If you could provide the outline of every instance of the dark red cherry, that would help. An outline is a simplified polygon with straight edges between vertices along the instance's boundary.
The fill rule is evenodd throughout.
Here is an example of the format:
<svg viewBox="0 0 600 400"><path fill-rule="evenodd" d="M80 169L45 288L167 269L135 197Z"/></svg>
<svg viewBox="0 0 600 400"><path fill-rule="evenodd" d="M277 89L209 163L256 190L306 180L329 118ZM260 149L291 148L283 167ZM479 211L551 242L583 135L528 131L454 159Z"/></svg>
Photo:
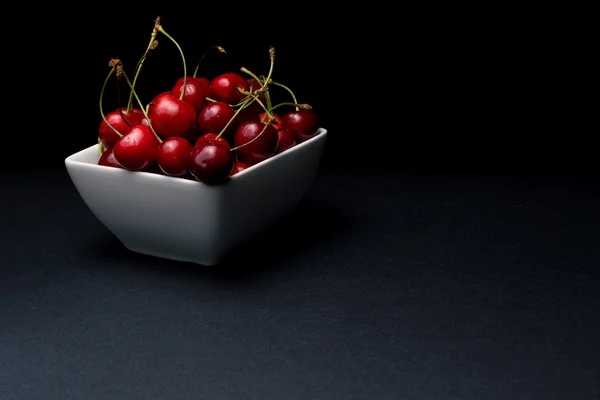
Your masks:
<svg viewBox="0 0 600 400"><path fill-rule="evenodd" d="M277 130L279 139L276 151L276 154L278 154L289 149L289 148L294 147L297 143L295 135L286 128L281 128Z"/></svg>
<svg viewBox="0 0 600 400"><path fill-rule="evenodd" d="M177 177L185 176L188 172L189 157L192 149L192 146L190 142L184 138L180 137L172 137L164 140L159 146L157 150L157 163L160 169L165 175Z"/></svg>
<svg viewBox="0 0 600 400"><path fill-rule="evenodd" d="M256 164L274 155L278 144L278 134L276 129L271 125L266 125L257 121L248 121L241 124L237 129L234 135L233 141L234 147L242 146L237 149L238 159L252 165Z"/></svg>
<svg viewBox="0 0 600 400"><path fill-rule="evenodd" d="M186 78L189 80L190 78L196 80L201 84L207 88L208 88L210 84L210 80L204 77L196 77L190 76ZM183 77L180 77L176 83L177 84L182 84L183 82Z"/></svg>
<svg viewBox="0 0 600 400"><path fill-rule="evenodd" d="M172 91L167 91L160 93L153 98L151 102L151 103L155 103L162 97L166 95L172 95Z"/></svg>
<svg viewBox="0 0 600 400"><path fill-rule="evenodd" d="M205 103L205 99L208 86L204 84L204 82L200 80L200 78L187 77L186 82L185 81L186 86L185 93L183 97L183 100L191 104L197 112L201 110ZM176 83L171 92L175 97L179 98L181 94L184 82L183 78L180 78Z"/></svg>
<svg viewBox="0 0 600 400"><path fill-rule="evenodd" d="M207 134L203 134L199 137L198 138L194 144L195 145L204 140L216 140L225 144L229 146L229 142L222 136L220 136L217 140L218 134L214 133L205 133Z"/></svg>
<svg viewBox="0 0 600 400"><path fill-rule="evenodd" d="M243 161L238 160L236 161L235 161L231 172L229 176L232 176L250 167L251 167L251 165Z"/></svg>
<svg viewBox="0 0 600 400"><path fill-rule="evenodd" d="M113 148L109 148L103 152L98 161L98 165L117 168L121 169L125 168L118 162L114 156Z"/></svg>
<svg viewBox="0 0 600 400"><path fill-rule="evenodd" d="M319 128L319 120L317 114L312 110L307 110L302 109L294 111L290 111L283 116L281 126L292 132L296 137L298 143L302 142L316 135Z"/></svg>
<svg viewBox="0 0 600 400"><path fill-rule="evenodd" d="M144 116L141 110L137 109L132 109L128 116L126 108L121 108L123 116L125 116L125 121L123 118L120 111L118 109L110 113L105 115L105 117L109 124L122 135L126 134L130 127L131 126L141 122ZM120 137L103 119L100 123L98 135L100 141L105 149L109 149L113 147L115 143Z"/></svg>
<svg viewBox="0 0 600 400"><path fill-rule="evenodd" d="M146 170L155 164L159 142L150 128L146 125L140 123L131 127L127 134L120 138L115 144L113 148L114 156L118 163L122 165L124 169L137 171Z"/></svg>
<svg viewBox="0 0 600 400"><path fill-rule="evenodd" d="M210 95L212 99L230 104L236 104L243 100L246 96L238 90L238 87L246 91L249 89L247 79L235 72L226 72L214 78L211 82L209 87Z"/></svg>
<svg viewBox="0 0 600 400"><path fill-rule="evenodd" d="M195 135L196 111L194 107L189 103L170 93L164 93L157 96L150 105L148 114L151 124L155 131L161 138L178 137L185 137L189 138Z"/></svg>
<svg viewBox="0 0 600 400"><path fill-rule="evenodd" d="M234 109L228 104L224 102L211 102L206 104L198 114L197 121L197 128L200 134L211 133L220 133L235 114ZM231 123L227 128L223 135L230 138L235 130Z"/></svg>
<svg viewBox="0 0 600 400"><path fill-rule="evenodd" d="M233 155L230 147L222 142L208 139L201 141L193 147L190 153L188 168L191 175L198 181L211 185L222 183L227 179L233 167L234 163Z"/></svg>

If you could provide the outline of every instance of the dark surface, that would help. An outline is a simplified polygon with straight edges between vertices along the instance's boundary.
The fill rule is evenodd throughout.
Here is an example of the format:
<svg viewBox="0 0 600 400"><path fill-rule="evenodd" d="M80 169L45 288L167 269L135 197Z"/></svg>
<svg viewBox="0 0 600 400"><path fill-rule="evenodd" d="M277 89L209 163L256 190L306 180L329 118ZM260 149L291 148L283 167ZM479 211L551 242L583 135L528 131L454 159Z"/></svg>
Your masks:
<svg viewBox="0 0 600 400"><path fill-rule="evenodd" d="M0 174L4 186L0 198L0 396L1 400L57 399L304 399L503 399L598 399L600 394L600 189L598 177L473 174L456 174L322 169L304 202L281 225L256 239L254 246L239 250L223 268L211 270L130 253L87 210L63 168Z"/></svg>

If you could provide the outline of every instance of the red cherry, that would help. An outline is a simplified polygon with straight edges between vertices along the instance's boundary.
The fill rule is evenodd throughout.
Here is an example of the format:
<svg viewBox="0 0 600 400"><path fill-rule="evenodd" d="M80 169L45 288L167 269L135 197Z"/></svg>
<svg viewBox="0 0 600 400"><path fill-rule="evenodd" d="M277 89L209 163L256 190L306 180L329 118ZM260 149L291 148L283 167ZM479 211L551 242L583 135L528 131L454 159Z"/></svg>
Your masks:
<svg viewBox="0 0 600 400"><path fill-rule="evenodd" d="M289 149L289 148L294 147L297 143L295 135L292 132L285 128L281 128L277 130L279 139L276 151L276 154L278 154Z"/></svg>
<svg viewBox="0 0 600 400"><path fill-rule="evenodd" d="M210 133L220 133L230 120L235 114L234 109L228 104L224 102L213 102L205 105L198 114L197 121L197 127L201 134ZM225 136L231 136L235 130L231 123L223 134Z"/></svg>
<svg viewBox="0 0 600 400"><path fill-rule="evenodd" d="M276 121L271 123L277 130L283 127L281 125L282 120L280 116L274 113L271 113L275 120ZM263 112L259 114L259 120L264 123L266 123L269 119L266 113L267 112Z"/></svg>
<svg viewBox="0 0 600 400"><path fill-rule="evenodd" d="M118 109L104 116L109 124L122 135L126 134L130 127L142 121L144 118L142 111L138 109L132 109L128 116L126 112L127 108L121 108L127 122L126 123ZM102 144L105 149L109 149L113 147L115 143L120 137L103 119L100 123L99 130L99 137Z"/></svg>
<svg viewBox="0 0 600 400"><path fill-rule="evenodd" d="M194 135L196 119L196 110L191 104L175 96L171 93L164 93L157 96L149 108L148 116L153 127L157 134L163 138L176 137L190 137Z"/></svg>
<svg viewBox="0 0 600 400"><path fill-rule="evenodd" d="M157 151L159 142L150 128L146 125L140 123L131 127L127 134L120 138L113 147L114 157L125 169L138 171L150 168L156 161Z"/></svg>
<svg viewBox="0 0 600 400"><path fill-rule="evenodd" d="M179 177L185 176L188 172L189 157L192 149L191 143L184 138L180 137L173 137L165 139L158 147L157 152L157 163L160 169L165 175Z"/></svg>
<svg viewBox="0 0 600 400"><path fill-rule="evenodd" d="M208 88L210 84L210 80L204 77L197 77L189 76L188 75L187 80L192 79L196 80L199 83ZM183 82L183 77L180 77L176 83L177 84L182 84Z"/></svg>
<svg viewBox="0 0 600 400"><path fill-rule="evenodd" d="M307 110L302 109L295 111L290 111L283 116L281 125L292 132L296 137L298 143L302 142L316 135L319 128L319 122L317 114L312 110Z"/></svg>
<svg viewBox="0 0 600 400"><path fill-rule="evenodd" d="M250 167L251 167L251 165L245 162L238 160L236 161L235 161L231 172L228 176L232 176Z"/></svg>
<svg viewBox="0 0 600 400"><path fill-rule="evenodd" d="M118 162L114 156L113 148L112 148L105 150L100 157L98 161L98 165L117 168L121 169L125 168Z"/></svg>
<svg viewBox="0 0 600 400"><path fill-rule="evenodd" d="M201 135L196 141L194 145L196 145L202 141L205 140L216 140L225 144L229 146L229 142L222 136L217 139L218 135L219 134L213 133L208 133Z"/></svg>
<svg viewBox="0 0 600 400"><path fill-rule="evenodd" d="M232 72L227 72L216 77L212 80L209 87L210 95L212 99L230 104L236 104L245 98L245 95L238 90L238 86L245 91L249 90L247 79L239 74Z"/></svg>
<svg viewBox="0 0 600 400"><path fill-rule="evenodd" d="M166 95L172 95L172 91L167 91L160 93L153 98L151 102L154 103L155 103L162 97Z"/></svg>
<svg viewBox="0 0 600 400"><path fill-rule="evenodd" d="M248 121L241 124L235 132L233 140L235 147L241 146L236 151L240 160L252 165L256 164L274 155L278 144L278 134L276 129L271 125L266 125L257 121Z"/></svg>
<svg viewBox="0 0 600 400"><path fill-rule="evenodd" d="M184 95L183 100L191 104L197 112L201 110L205 103L205 99L208 86L203 83L199 78L187 77L186 82L186 87ZM183 86L183 78L180 78L177 82L173 88L171 92L175 97L179 98L181 94Z"/></svg>
<svg viewBox="0 0 600 400"><path fill-rule="evenodd" d="M226 180L232 170L234 163L232 152L230 147L222 142L208 139L201 141L193 147L190 153L188 169L190 173L196 180L211 185L217 184Z"/></svg>

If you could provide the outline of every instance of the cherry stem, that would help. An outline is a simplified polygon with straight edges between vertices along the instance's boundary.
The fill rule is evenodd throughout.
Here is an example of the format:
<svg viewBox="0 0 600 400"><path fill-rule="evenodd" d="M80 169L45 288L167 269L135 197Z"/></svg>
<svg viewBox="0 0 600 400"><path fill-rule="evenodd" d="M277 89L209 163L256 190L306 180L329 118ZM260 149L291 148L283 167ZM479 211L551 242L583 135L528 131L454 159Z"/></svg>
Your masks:
<svg viewBox="0 0 600 400"><path fill-rule="evenodd" d="M286 90L290 93L294 103L298 104L298 102L294 94L291 89L284 85L280 83L273 81L269 82L271 83L282 88ZM300 108L296 107L296 111L300 110L298 109Z"/></svg>
<svg viewBox="0 0 600 400"><path fill-rule="evenodd" d="M148 125L152 131L159 143L162 143L162 140L155 131L152 125L151 121L149 117L146 109L143 105L136 92L135 91L133 86L126 73L123 70L123 75L131 90L137 102L147 121L148 121Z"/></svg>
<svg viewBox="0 0 600 400"><path fill-rule="evenodd" d="M256 140L265 132L269 125L269 123L266 123L260 133L255 137L249 141L236 147L231 148L230 151L235 151L241 148L250 144Z"/></svg>
<svg viewBox="0 0 600 400"><path fill-rule="evenodd" d="M253 101L257 101L261 106L263 108L269 119L266 123L261 121L265 125L259 134L255 137L249 141L236 147L229 149L232 151L238 150L238 149L250 144L256 140L264 133L267 128L275 119L268 109L258 98L255 94L248 92L243 91L242 89L238 88L239 91L249 96L254 98Z"/></svg>
<svg viewBox="0 0 600 400"><path fill-rule="evenodd" d="M241 66L241 71L249 75L260 85L260 89L265 92L264 96L267 103L267 108L271 108L272 105L270 95L268 91L268 82L271 81L271 77L273 72L274 66L275 52L275 48L271 46L269 49L270 65L268 76L262 80L253 73L246 68Z"/></svg>
<svg viewBox="0 0 600 400"><path fill-rule="evenodd" d="M158 31L156 27L156 23L160 21L160 16L155 21L155 27L153 28L150 40L146 50L138 62L136 66L135 73L133 81L133 86L135 87L143 64L145 60L149 54L149 52L157 47L158 43L155 39L157 35ZM129 98L127 108L127 116L131 110L133 103L133 92L131 92Z"/></svg>
<svg viewBox="0 0 600 400"><path fill-rule="evenodd" d="M119 68L116 69L117 85L117 108L122 119L128 127L131 127L131 125L126 118L121 106L121 92L122 70Z"/></svg>
<svg viewBox="0 0 600 400"><path fill-rule="evenodd" d="M103 109L103 100L104 94L107 84L111 77L115 72L116 66L119 61L116 59L111 59L109 62L109 66L112 66L103 84L100 95L99 107L101 116L105 123L120 137L122 137L122 134L109 123L105 116Z"/></svg>
<svg viewBox="0 0 600 400"><path fill-rule="evenodd" d="M303 110L308 110L312 109L312 106L308 104L303 104L287 102L288 103L284 102L285 103L280 103L275 106L274 106L269 110L272 112L278 108L280 107L287 106L291 106L296 108L296 110L302 109Z"/></svg>
<svg viewBox="0 0 600 400"><path fill-rule="evenodd" d="M244 94L254 99L249 102L256 101L261 106L267 115L270 119L274 119L273 115L272 114L268 108L262 103L257 95L253 93L244 91L244 90L238 87L238 90Z"/></svg>
<svg viewBox="0 0 600 400"><path fill-rule="evenodd" d="M197 64L193 74L193 78L196 78L199 70L199 68L204 59L213 49L217 49L220 53L227 54L227 53L223 47L217 45L213 45L211 48L204 53Z"/></svg>
<svg viewBox="0 0 600 400"><path fill-rule="evenodd" d="M241 66L240 70L245 73L252 77L256 83L257 82L259 86L260 84L260 89L258 90L263 90L265 93L265 98L269 106L271 102L270 97L268 91L268 86L265 84L263 84L260 78L246 68Z"/></svg>
<svg viewBox="0 0 600 400"><path fill-rule="evenodd" d="M245 100L247 101L241 105L243 106L236 110L234 114L227 123L222 129L215 139L215 140L220 138L224 133L236 117L251 101L247 100Z"/></svg>
<svg viewBox="0 0 600 400"><path fill-rule="evenodd" d="M183 52L180 46L175 39L170 36L161 26L158 20L155 24L156 29L164 35L175 44L181 55L183 64L183 83L179 99L182 101L186 92L187 78L187 69L185 57Z"/></svg>

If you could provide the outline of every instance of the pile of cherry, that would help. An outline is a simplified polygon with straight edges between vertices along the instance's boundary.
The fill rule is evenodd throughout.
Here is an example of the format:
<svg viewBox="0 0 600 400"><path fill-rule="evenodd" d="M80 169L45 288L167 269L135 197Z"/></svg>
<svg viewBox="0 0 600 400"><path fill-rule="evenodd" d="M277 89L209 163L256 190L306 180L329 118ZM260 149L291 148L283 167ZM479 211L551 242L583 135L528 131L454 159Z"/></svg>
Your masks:
<svg viewBox="0 0 600 400"><path fill-rule="evenodd" d="M111 69L106 81L114 74L120 83L125 80L129 88L129 103L105 115L102 110L102 94L100 101L101 120L98 135L98 141L101 154L98 164L133 171L150 171L174 177L194 179L211 185L223 182L233 175L280 153L316 135L319 128L318 117L310 105L298 103L292 91L287 87L271 79L275 54L274 48L269 49L271 67L267 76L257 76L242 66L240 73L228 71L212 79L187 74L185 57L174 39L167 34L157 18L148 50L137 65L134 80L129 79L120 60L112 59L109 63ZM135 90L135 84L144 60L157 43L155 38L161 32L177 45L182 57L184 73L175 83L171 89L156 95L146 106L141 102ZM290 101L273 104L269 90L271 86L279 86L290 93ZM287 112L278 115L279 110L286 108ZM222 48L214 46L223 52Z"/></svg>

